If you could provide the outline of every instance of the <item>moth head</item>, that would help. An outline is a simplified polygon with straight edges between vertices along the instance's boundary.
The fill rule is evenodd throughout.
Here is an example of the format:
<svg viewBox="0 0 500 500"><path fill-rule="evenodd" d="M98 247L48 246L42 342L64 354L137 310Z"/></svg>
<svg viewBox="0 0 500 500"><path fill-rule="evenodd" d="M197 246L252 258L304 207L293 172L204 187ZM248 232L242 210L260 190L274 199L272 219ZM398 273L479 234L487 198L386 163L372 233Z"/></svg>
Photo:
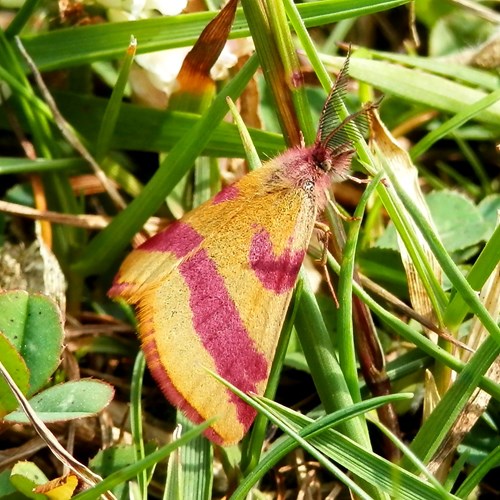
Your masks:
<svg viewBox="0 0 500 500"><path fill-rule="evenodd" d="M365 104L362 109L341 119L345 112L344 102L346 95L346 91L348 80L348 71L350 56L350 52L328 96L322 111L316 138L312 153L312 158L316 167L325 173L336 174L341 174L349 169L351 159L355 152L354 143L366 135L369 129L371 115L378 104L369 103Z"/></svg>
<svg viewBox="0 0 500 500"><path fill-rule="evenodd" d="M312 153L312 158L316 167L326 174L342 173L349 165L351 159L355 152L352 142L348 141L340 148L333 150L328 149L325 145L320 142L315 144Z"/></svg>

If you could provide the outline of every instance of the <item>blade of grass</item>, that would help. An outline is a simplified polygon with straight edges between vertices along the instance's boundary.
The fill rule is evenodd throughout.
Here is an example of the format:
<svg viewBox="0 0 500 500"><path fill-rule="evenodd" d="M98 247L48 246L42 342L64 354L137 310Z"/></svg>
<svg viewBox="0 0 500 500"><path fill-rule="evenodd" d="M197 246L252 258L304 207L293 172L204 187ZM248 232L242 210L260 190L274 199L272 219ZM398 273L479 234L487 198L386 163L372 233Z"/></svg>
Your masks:
<svg viewBox="0 0 500 500"><path fill-rule="evenodd" d="M169 17L165 16L142 20L105 24L78 26L36 34L22 36L23 43L41 71L54 70L101 60L118 59L133 33L139 43L139 53L144 53L193 45L208 22L215 16L215 12L198 12ZM319 26L345 19L387 10L408 3L410 0L357 0L355 4L350 0L321 0L298 5L299 10L307 27ZM248 37L249 30L241 7L237 12L230 39Z"/></svg>
<svg viewBox="0 0 500 500"><path fill-rule="evenodd" d="M70 158L48 159L42 159L32 160L25 158L10 158L2 157L0 168L0 175L17 174L24 174L33 172L42 173L46 171L65 170L76 170L83 167L88 164L81 158Z"/></svg>
<svg viewBox="0 0 500 500"><path fill-rule="evenodd" d="M179 449L179 459L181 471L180 477L176 479L178 483L171 486L174 491L182 491L182 495L178 500L189 499L210 500L213 495L212 489L213 481L213 446L204 436L200 435L191 440ZM184 433L195 427L185 416L178 412L177 419L177 423L181 425ZM165 499L169 500L173 497L167 493L167 489L165 489Z"/></svg>
<svg viewBox="0 0 500 500"><path fill-rule="evenodd" d="M101 164L107 152L110 148L111 140L113 135L120 110L125 88L127 84L131 67L134 59L137 47L137 40L132 36L120 69L119 75L108 102L106 108L99 130L97 142L95 149L95 160Z"/></svg>
<svg viewBox="0 0 500 500"><path fill-rule="evenodd" d="M488 241L467 275L467 281L473 290L480 290L493 271L498 262L498 248L500 248L500 226L497 226L492 236ZM451 331L457 331L470 309L465 297L461 294L455 293L450 302L445 312L445 323Z"/></svg>
<svg viewBox="0 0 500 500"><path fill-rule="evenodd" d="M386 62L353 57L350 66L350 74L356 79L369 84L383 92L397 97L405 101L413 102L422 106L426 106L446 112L456 114L463 110L464 106L471 106L488 95L484 92L442 77L419 71L417 79L415 70ZM496 102L481 113L474 117L478 122L499 126L500 121L500 103ZM339 68L340 64L339 59L328 56L321 56L327 67Z"/></svg>
<svg viewBox="0 0 500 500"><path fill-rule="evenodd" d="M454 131L453 136L460 150L467 161L468 161L477 177L484 193L488 195L494 192L490 178L484 166L480 162L473 148L462 138ZM497 98L500 99L500 92L497 93Z"/></svg>
<svg viewBox="0 0 500 500"><path fill-rule="evenodd" d="M8 39L12 39L21 32L23 28L30 20L37 7L41 0L27 0L22 3L14 18L10 23L5 30L5 37Z"/></svg>
<svg viewBox="0 0 500 500"><path fill-rule="evenodd" d="M458 372L462 371L466 365L423 335L412 328L397 317L387 311L366 293L357 283L353 283L353 289L355 294L360 297L379 318L385 324L411 343L415 344L422 351ZM480 387L497 399L500 399L500 385L493 382L485 377L481 377ZM341 268L339 263L328 253L328 264L335 273L339 274Z"/></svg>
<svg viewBox="0 0 500 500"><path fill-rule="evenodd" d="M200 115L178 111L168 111L146 108L142 106L122 102L111 145L112 149L138 150L142 151L163 152L169 152L181 138L190 134L200 119ZM105 112L107 103L105 99L69 93L59 93L55 93L57 105L64 115L72 117L72 124L87 140L91 144L98 140L96 123L100 123ZM244 157L245 152L235 126L225 122L221 122L216 125L208 142L201 152L206 156L227 157ZM261 156L273 156L284 149L284 139L278 134L250 128L249 132Z"/></svg>
<svg viewBox="0 0 500 500"><path fill-rule="evenodd" d="M352 287L355 265L355 256L360 229L366 205L382 177L383 173L381 171L371 182L367 187L360 199L349 227L348 235L344 249L342 260L342 268L339 278L338 287L339 313L337 317L337 332L340 332L338 344L339 356L339 362L343 372L352 397L354 402L359 402L361 397L358 378L352 318Z"/></svg>
<svg viewBox="0 0 500 500"><path fill-rule="evenodd" d="M250 171L260 167L261 163L260 159L254 144L247 128L233 101L228 97L227 102L240 136L241 141L245 150L245 155L247 159Z"/></svg>
<svg viewBox="0 0 500 500"><path fill-rule="evenodd" d="M179 439L171 443L148 455L142 460L111 474L102 481L92 488L76 495L72 498L78 500L94 500L102 494L116 486L125 482L133 478L142 471L153 467L159 462L165 459L175 450L188 442L195 437L199 435L211 425L212 421L207 421L182 435Z"/></svg>
<svg viewBox="0 0 500 500"><path fill-rule="evenodd" d="M488 337L464 367L458 377L420 428L411 445L412 450L424 463L428 463L436 452L444 442L450 429L455 422L458 415L464 408L473 392L477 389L480 379L500 354L500 347L492 337ZM401 465L411 472L415 470L413 466L404 458Z"/></svg>
<svg viewBox="0 0 500 500"><path fill-rule="evenodd" d="M283 62L286 81L288 83L294 108L297 114L298 124L306 144L313 144L316 134L315 127L313 123L308 100L305 92L304 83L304 77L302 73L301 66L296 50L288 22L284 4L271 0L267 2L271 27L271 31L276 41L277 48Z"/></svg>
<svg viewBox="0 0 500 500"><path fill-rule="evenodd" d="M460 498L469 498L472 493L478 486L483 478L493 469L497 468L500 461L500 444L486 456L468 475L456 492L456 495Z"/></svg>
<svg viewBox="0 0 500 500"><path fill-rule="evenodd" d="M488 90L493 91L497 90L498 86L498 77L492 73L466 65L455 63L448 61L444 64L443 59L438 57L434 58L379 51L373 51L366 49L367 53L381 59L400 63L404 65L423 70L474 86L483 87Z"/></svg>
<svg viewBox="0 0 500 500"><path fill-rule="evenodd" d="M221 121L227 111L226 96L236 98L241 92L257 68L257 58L252 56L233 80L226 86L216 98L211 106L194 127L191 134L186 135L177 143L140 195L122 212L116 217L106 230L97 235L84 250L80 258L74 266L74 270L84 274L100 272L111 264L126 247L134 234L138 231L145 221L161 204L167 195L192 165L194 161L207 143L212 131L217 123Z"/></svg>
<svg viewBox="0 0 500 500"><path fill-rule="evenodd" d="M270 90L277 117L287 145L295 146L300 144L300 129L298 119L293 104L290 88L290 79L292 75L286 74L282 57L278 49L276 37L272 32L273 28L266 0L242 0L242 5L249 25L250 31L263 72L266 83Z"/></svg>
<svg viewBox="0 0 500 500"><path fill-rule="evenodd" d="M303 281L303 288L295 322L296 330L313 379L321 401L327 413L331 413L337 410L351 406L353 401L344 377L335 355L334 347L321 315L319 307L302 270L299 279ZM359 417L348 421L343 424L341 430L347 436L357 442L367 450L371 450L371 445L363 418ZM376 498L380 497L378 491L370 486L370 485L362 485Z"/></svg>
<svg viewBox="0 0 500 500"><path fill-rule="evenodd" d="M481 322L500 346L500 329L494 320L480 301L477 295L453 261L441 242L434 230L426 219L422 216L412 200L402 190L397 192L416 225L419 228L436 258L449 279L457 291L469 305L473 313L477 315ZM397 179L394 178L390 181L398 183Z"/></svg>
<svg viewBox="0 0 500 500"><path fill-rule="evenodd" d="M339 426L349 420L358 416L372 408L406 397L406 395L385 396L358 403L350 408L327 415L315 421L303 415L283 407L273 402L267 402L259 398L251 398L236 390L239 396L260 411L265 412L272 421L290 433L291 437L277 441L271 450L265 454L261 462L240 485L231 498L243 498L255 482L276 463L299 444L322 461L334 475L338 471L329 467L326 457L333 459L352 473L360 476L369 483L378 487L375 491L379 494L382 490L399 498L411 499L430 498L437 493L435 488L415 476L409 474L398 466L367 451L338 432L328 427ZM455 498L441 490L443 498ZM278 413L272 410L275 408L281 409ZM323 453L318 458L318 449Z"/></svg>
<svg viewBox="0 0 500 500"><path fill-rule="evenodd" d="M415 159L419 157L429 149L434 143L443 138L462 125L479 114L500 99L500 88L482 98L478 101L466 107L460 111L451 118L443 123L437 128L433 130L425 136L411 148L410 153L411 158Z"/></svg>
<svg viewBox="0 0 500 500"><path fill-rule="evenodd" d="M142 422L142 390L143 380L146 364L143 352L139 351L136 357L132 377L130 401L131 405L130 417L132 437L134 445L134 450L136 462L142 461L145 457L144 438ZM137 474L137 482L143 498L147 498L148 474L147 468ZM153 470L150 471L152 475Z"/></svg>

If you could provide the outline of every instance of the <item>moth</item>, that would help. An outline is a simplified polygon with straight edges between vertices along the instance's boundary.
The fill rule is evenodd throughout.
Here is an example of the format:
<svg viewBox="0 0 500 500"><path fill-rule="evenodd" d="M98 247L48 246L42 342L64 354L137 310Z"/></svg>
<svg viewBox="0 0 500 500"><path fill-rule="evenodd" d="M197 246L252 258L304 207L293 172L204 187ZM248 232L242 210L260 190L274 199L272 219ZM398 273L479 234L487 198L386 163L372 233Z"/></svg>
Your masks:
<svg viewBox="0 0 500 500"><path fill-rule="evenodd" d="M214 416L218 418L205 433L210 440L220 445L230 445L240 441L253 422L257 412L208 373L207 369L216 373L244 392L262 395L266 387L277 343L300 267L303 261L318 213L324 209L327 202L326 191L331 183L347 177L354 151L353 140L359 135L374 104L368 104L342 121L338 114L346 90L349 59L348 57L323 107L316 139L312 146L289 149L218 193L213 198L184 216L131 252L124 261L109 292L110 297L120 297L136 307L140 337L149 369L167 399L196 424Z"/></svg>

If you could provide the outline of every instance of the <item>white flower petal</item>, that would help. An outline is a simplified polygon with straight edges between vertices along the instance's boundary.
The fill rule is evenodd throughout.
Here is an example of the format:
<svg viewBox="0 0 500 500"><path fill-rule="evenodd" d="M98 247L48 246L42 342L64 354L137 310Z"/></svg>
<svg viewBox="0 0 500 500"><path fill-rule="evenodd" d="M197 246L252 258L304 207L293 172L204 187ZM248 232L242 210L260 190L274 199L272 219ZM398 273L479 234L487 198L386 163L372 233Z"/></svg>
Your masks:
<svg viewBox="0 0 500 500"><path fill-rule="evenodd" d="M187 0L146 0L145 4L145 9L153 10L154 9L158 10L161 14L171 16L179 14L184 10L187 4Z"/></svg>

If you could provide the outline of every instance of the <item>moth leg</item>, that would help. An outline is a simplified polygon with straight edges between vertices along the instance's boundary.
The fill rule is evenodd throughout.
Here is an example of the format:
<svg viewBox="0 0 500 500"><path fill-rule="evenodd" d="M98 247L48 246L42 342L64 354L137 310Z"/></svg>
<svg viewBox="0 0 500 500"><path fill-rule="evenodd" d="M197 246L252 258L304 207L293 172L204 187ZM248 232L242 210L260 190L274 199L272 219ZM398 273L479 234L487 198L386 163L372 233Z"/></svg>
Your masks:
<svg viewBox="0 0 500 500"><path fill-rule="evenodd" d="M362 179L352 176L349 174L345 174L342 176L358 184L367 184L372 180L368 178L365 179Z"/></svg>
<svg viewBox="0 0 500 500"><path fill-rule="evenodd" d="M329 240L332 235L330 228L326 224L316 221L315 224L315 228L320 232L318 238L322 246L321 258L317 261L322 268L325 279L330 292L337 308L339 308L339 303L328 271L327 264L328 244Z"/></svg>
<svg viewBox="0 0 500 500"><path fill-rule="evenodd" d="M358 184L366 184L370 183L372 179L370 178L362 179L352 176L349 174L343 174L343 177L352 181ZM382 178L380 181L384 186L389 187L389 185L386 179Z"/></svg>
<svg viewBox="0 0 500 500"><path fill-rule="evenodd" d="M355 220L358 220L358 218L352 216L348 216L342 213L339 209L334 201L330 199L328 199L328 203L339 217L344 221L349 222L351 222Z"/></svg>
<svg viewBox="0 0 500 500"><path fill-rule="evenodd" d="M314 228L319 231L318 238L321 244L322 248L321 257L317 261L320 265L325 266L327 261L328 244L332 234L328 225L318 221L315 221Z"/></svg>

